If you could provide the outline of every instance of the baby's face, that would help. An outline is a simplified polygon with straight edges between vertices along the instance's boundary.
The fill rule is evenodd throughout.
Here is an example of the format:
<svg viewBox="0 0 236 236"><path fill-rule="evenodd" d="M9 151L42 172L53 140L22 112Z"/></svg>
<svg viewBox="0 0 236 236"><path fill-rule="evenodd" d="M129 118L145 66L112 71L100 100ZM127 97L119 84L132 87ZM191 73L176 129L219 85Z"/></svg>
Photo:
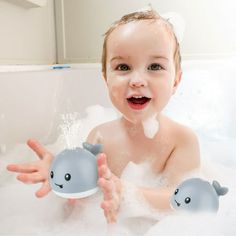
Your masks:
<svg viewBox="0 0 236 236"><path fill-rule="evenodd" d="M110 97L115 107L129 120L135 123L140 122L156 114L160 113L167 103L177 86L176 79L174 56L175 46L174 40L161 21L157 21L144 20L137 22L131 22L127 24L119 26L114 30L108 38L107 45L107 66L106 77Z"/></svg>

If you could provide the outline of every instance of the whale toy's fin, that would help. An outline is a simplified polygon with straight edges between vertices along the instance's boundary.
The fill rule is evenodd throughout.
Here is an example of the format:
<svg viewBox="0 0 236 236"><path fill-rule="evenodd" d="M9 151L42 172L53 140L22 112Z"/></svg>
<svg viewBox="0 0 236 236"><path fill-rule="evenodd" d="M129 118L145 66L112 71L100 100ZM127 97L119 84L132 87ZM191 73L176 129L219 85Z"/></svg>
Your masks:
<svg viewBox="0 0 236 236"><path fill-rule="evenodd" d="M84 149L88 150L90 152L96 156L96 155L102 151L102 145L100 144L94 144L94 145L87 142L84 142L82 145Z"/></svg>
<svg viewBox="0 0 236 236"><path fill-rule="evenodd" d="M226 187L221 187L221 186L215 179L212 183L212 185L216 192L218 196L224 195L228 192L228 188Z"/></svg>

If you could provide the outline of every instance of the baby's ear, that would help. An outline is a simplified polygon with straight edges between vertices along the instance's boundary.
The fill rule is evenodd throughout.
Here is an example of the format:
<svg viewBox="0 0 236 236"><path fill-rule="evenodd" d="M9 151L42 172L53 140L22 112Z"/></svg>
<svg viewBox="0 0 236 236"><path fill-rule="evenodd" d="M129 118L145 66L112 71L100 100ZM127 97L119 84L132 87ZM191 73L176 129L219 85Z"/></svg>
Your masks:
<svg viewBox="0 0 236 236"><path fill-rule="evenodd" d="M180 82L182 77L182 72L180 69L176 74L174 83L173 88L172 94L176 94L175 93Z"/></svg>
<svg viewBox="0 0 236 236"><path fill-rule="evenodd" d="M107 81L105 73L102 73L102 78L106 83Z"/></svg>

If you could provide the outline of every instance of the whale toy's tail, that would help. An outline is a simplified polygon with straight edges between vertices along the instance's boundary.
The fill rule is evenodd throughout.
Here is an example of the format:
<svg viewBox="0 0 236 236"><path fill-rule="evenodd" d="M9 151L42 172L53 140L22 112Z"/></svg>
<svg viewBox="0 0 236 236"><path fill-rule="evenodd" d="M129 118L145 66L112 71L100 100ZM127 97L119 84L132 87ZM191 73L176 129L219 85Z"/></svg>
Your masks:
<svg viewBox="0 0 236 236"><path fill-rule="evenodd" d="M87 142L84 142L82 145L84 149L85 149L95 155L95 156L102 151L102 145L100 144L94 144L94 145Z"/></svg>
<svg viewBox="0 0 236 236"><path fill-rule="evenodd" d="M216 192L218 196L220 196L224 195L228 192L228 188L226 187L221 187L221 186L215 179L212 183L212 185Z"/></svg>

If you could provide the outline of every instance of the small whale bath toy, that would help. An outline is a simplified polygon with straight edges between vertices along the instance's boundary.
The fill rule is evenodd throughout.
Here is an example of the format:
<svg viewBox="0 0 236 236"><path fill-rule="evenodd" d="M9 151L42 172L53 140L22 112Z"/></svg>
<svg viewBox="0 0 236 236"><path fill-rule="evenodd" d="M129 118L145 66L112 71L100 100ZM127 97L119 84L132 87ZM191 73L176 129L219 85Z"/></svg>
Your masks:
<svg viewBox="0 0 236 236"><path fill-rule="evenodd" d="M202 179L198 178L192 178L184 181L179 185L177 187L174 193L171 198L171 207L176 210L182 210L194 213L205 212L217 212L219 208L219 196L225 195L228 191L228 188L219 186L221 185L215 180L211 183Z"/></svg>
<svg viewBox="0 0 236 236"><path fill-rule="evenodd" d="M102 148L102 145L98 144L93 145L88 143L83 143L83 148L78 147L74 149L66 149L61 152L56 157L52 163L49 174L50 184L53 192L61 197L74 199L75 198L83 198L91 195L95 193L98 189L97 185L98 175L96 157L97 154L101 152Z"/></svg>

